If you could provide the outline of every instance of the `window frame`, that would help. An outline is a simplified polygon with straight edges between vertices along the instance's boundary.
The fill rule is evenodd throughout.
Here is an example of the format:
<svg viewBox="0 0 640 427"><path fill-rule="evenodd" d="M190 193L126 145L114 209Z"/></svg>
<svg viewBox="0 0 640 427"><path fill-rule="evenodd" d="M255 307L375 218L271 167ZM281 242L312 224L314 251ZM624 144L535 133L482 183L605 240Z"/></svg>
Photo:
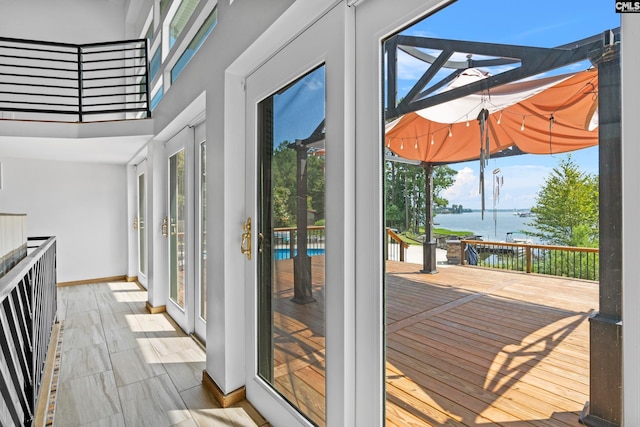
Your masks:
<svg viewBox="0 0 640 427"><path fill-rule="evenodd" d="M177 57L177 59L169 71L168 81L172 84L176 81L179 76L211 34L217 25L218 20L217 11L217 4L207 15L200 26L198 28L191 40L185 47L181 54ZM204 28L207 28L202 35L202 39L198 42L191 55L184 63L175 76L174 75L174 71L185 55L190 49L192 45L201 32ZM215 17L210 28L205 26L205 24L209 19L215 13Z"/></svg>

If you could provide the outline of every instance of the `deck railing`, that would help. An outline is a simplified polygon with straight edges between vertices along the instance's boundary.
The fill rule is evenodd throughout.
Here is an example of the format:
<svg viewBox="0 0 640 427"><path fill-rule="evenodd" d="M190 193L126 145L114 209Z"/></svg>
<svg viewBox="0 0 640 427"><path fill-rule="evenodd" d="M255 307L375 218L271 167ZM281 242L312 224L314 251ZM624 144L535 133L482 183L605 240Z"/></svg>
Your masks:
<svg viewBox="0 0 640 427"><path fill-rule="evenodd" d="M149 94L149 70L147 58L147 39L139 39L81 45L0 37L0 118L65 121L76 121L80 122L145 117L151 117Z"/></svg>
<svg viewBox="0 0 640 427"><path fill-rule="evenodd" d="M297 241L297 227L281 227L279 228L274 228L274 257L276 260L293 259L297 253L298 242ZM325 255L325 226L307 226L307 252L309 256Z"/></svg>
<svg viewBox="0 0 640 427"><path fill-rule="evenodd" d="M54 237L42 238L42 243L0 279L0 347L3 356L0 361L0 426L33 426L38 397L41 388L46 359L57 309L56 290L56 241Z"/></svg>
<svg viewBox="0 0 640 427"><path fill-rule="evenodd" d="M504 242L496 242L472 240L461 240L461 253L466 255L461 257L461 264L469 264L469 245L477 252L477 265L485 267L521 271L528 273L535 273L598 281L599 277L599 248L572 247Z"/></svg>
<svg viewBox="0 0 640 427"><path fill-rule="evenodd" d="M399 235L389 228L386 228L386 253L385 260L399 261L404 262L406 259L406 252L409 246Z"/></svg>

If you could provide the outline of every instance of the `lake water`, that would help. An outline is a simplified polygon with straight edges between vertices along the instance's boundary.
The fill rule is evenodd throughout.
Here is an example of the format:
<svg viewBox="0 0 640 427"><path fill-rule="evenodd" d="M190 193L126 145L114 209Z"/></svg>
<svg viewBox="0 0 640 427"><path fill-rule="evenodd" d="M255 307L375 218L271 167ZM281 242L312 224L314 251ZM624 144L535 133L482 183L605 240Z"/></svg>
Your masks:
<svg viewBox="0 0 640 427"><path fill-rule="evenodd" d="M532 227L525 224L532 221L533 217L522 217L514 215L513 211L497 211L495 217L493 210L485 210L483 221L481 211L476 211L459 214L437 214L434 218L435 228L444 228L455 231L469 231L474 234L482 236L482 240L501 241L505 241L507 232L514 232L514 237L525 237L520 232L535 231ZM535 238L533 238L534 243L539 241Z"/></svg>

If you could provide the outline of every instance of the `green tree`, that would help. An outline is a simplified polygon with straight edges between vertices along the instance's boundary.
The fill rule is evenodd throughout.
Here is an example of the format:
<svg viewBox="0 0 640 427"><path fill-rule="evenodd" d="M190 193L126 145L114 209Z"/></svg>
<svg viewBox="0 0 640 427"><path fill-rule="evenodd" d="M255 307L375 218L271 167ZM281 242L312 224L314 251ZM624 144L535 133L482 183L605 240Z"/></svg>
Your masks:
<svg viewBox="0 0 640 427"><path fill-rule="evenodd" d="M569 154L566 158L560 160L559 164L546 179L544 184L537 196L536 205L531 209L535 215L529 225L536 228L535 236L550 244L569 246L597 247L599 242L599 201L598 176L588 174L580 170L578 166Z"/></svg>
<svg viewBox="0 0 640 427"><path fill-rule="evenodd" d="M442 192L454 184L457 171L456 171L447 165L443 165L439 166L436 166L433 171L433 183L434 205L445 207L448 205L449 201L441 196ZM460 204L460 210L463 208Z"/></svg>
<svg viewBox="0 0 640 427"><path fill-rule="evenodd" d="M291 214L289 210L288 203L290 199L290 189L283 187L275 187L273 194L273 217L274 227L286 227L293 226L291 219Z"/></svg>
<svg viewBox="0 0 640 427"><path fill-rule="evenodd" d="M296 226L297 202L297 154L295 149L291 148L289 141L284 141L273 151L272 166L273 185L274 191L273 199L274 207L274 223L276 227ZM310 153L307 158L307 208L314 211L316 221L324 220L325 216L325 157Z"/></svg>
<svg viewBox="0 0 640 427"><path fill-rule="evenodd" d="M421 166L389 161L385 165L385 213L387 226L411 231L417 234L426 222L425 217L425 169ZM442 191L451 186L455 181L456 171L446 165L433 167L433 200L434 206L447 206L448 201L441 196Z"/></svg>
<svg viewBox="0 0 640 427"><path fill-rule="evenodd" d="M289 148L289 143L285 141L273 150L272 165L272 174L274 194L274 207L275 213L274 226L278 227L289 226L295 226L296 212L296 202L295 195L297 194L296 181L296 153L294 149Z"/></svg>
<svg viewBox="0 0 640 427"><path fill-rule="evenodd" d="M307 159L307 175L308 189L307 187L309 209L315 211L315 216L316 220L323 219L325 218L325 156L309 155Z"/></svg>

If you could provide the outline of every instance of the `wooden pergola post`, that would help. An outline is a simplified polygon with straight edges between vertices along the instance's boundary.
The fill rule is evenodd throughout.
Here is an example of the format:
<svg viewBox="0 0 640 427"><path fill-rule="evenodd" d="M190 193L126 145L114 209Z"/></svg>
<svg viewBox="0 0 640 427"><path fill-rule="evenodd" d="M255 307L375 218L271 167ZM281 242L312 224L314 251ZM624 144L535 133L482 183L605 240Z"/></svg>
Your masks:
<svg viewBox="0 0 640 427"><path fill-rule="evenodd" d="M590 391L589 414L581 420L587 426L599 427L620 426L622 422L622 204L621 189L622 185L621 128L621 91L620 52L619 45L614 44L613 33L606 32L604 39L604 46L590 55L591 62L597 66L599 76L598 95L599 131L599 157L600 255L599 273L600 277L599 312L590 318Z"/></svg>
<svg viewBox="0 0 640 427"><path fill-rule="evenodd" d="M425 239L423 243L423 268L420 272L432 274L437 273L436 258L436 243L433 237L433 164L429 163L424 163L423 167L425 171Z"/></svg>
<svg viewBox="0 0 640 427"><path fill-rule="evenodd" d="M297 229L297 253L294 258L294 296L291 300L298 304L307 304L315 301L312 294L311 271L311 259L307 252L307 217L308 213L307 204L307 168L308 148L306 144L296 142L295 147L297 155L296 181L297 187L296 203L297 207L296 223Z"/></svg>

